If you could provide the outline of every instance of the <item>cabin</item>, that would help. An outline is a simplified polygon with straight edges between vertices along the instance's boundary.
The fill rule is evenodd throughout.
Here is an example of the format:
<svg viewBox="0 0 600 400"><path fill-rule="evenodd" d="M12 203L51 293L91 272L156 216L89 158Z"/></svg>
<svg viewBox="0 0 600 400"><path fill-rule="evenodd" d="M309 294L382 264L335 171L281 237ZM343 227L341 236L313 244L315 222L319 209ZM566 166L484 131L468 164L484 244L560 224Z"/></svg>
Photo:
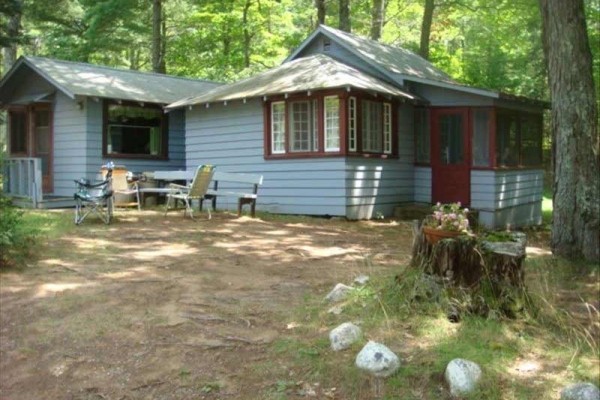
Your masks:
<svg viewBox="0 0 600 400"><path fill-rule="evenodd" d="M194 169L200 164L212 164L223 172L260 174L264 176L256 209L273 213L337 216L353 219L367 219L393 215L396 206L456 202L477 210L480 224L492 228L540 224L543 186L542 145L542 116L547 103L494 91L462 85L413 52L321 25L278 67L228 85L33 57L22 57L0 82L0 106L8 111L8 179L4 188L9 194L32 189L30 182L41 191L38 199L50 196L73 196L73 179L95 176L100 165L110 160L138 171ZM238 199L223 199L218 206L236 208ZM41 177L29 179L29 171L40 171Z"/></svg>
<svg viewBox="0 0 600 400"><path fill-rule="evenodd" d="M169 113L185 110L185 167L190 170L199 164L214 164L222 171L259 173L265 177L256 208L275 213L340 216L352 219L366 219L391 215L398 205L458 202L478 211L479 224L492 228L540 224L543 183L542 152L542 114L548 104L491 90L461 85L427 61L408 50L383 44L322 25L317 28L281 65L252 77L179 100L165 107Z"/></svg>
<svg viewBox="0 0 600 400"><path fill-rule="evenodd" d="M136 171L173 170L185 168L185 112L181 110L165 114L163 107L183 97L208 91L220 84L212 82L175 77L37 57L24 56L19 59L0 81L0 107L7 112L7 156L4 174L4 192L16 199L17 204L36 207L53 207L73 205L74 180L84 177L94 180L103 164L110 160Z"/></svg>

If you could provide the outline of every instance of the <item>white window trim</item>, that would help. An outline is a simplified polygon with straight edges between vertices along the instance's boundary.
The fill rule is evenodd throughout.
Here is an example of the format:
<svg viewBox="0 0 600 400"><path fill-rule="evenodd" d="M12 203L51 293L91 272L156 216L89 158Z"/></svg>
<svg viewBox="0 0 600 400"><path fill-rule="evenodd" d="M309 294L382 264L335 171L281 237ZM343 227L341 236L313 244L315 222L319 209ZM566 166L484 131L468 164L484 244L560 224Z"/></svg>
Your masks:
<svg viewBox="0 0 600 400"><path fill-rule="evenodd" d="M356 117L357 113L356 102L356 97L349 97L348 104L348 139L349 143L348 150L355 152L357 149L357 131L356 127L357 119Z"/></svg>
<svg viewBox="0 0 600 400"><path fill-rule="evenodd" d="M392 154L392 112L390 103L383 103L383 142L384 154Z"/></svg>
<svg viewBox="0 0 600 400"><path fill-rule="evenodd" d="M340 101L338 96L325 96L323 99L323 104L324 110L323 114L324 124L324 144L326 152L336 152L340 151L340 140L341 140L339 119L340 113ZM329 141L329 128L328 124L329 118L328 120L327 99L333 99L337 101L337 105L335 109L337 116L337 136L338 146L334 147L328 147L327 145Z"/></svg>
<svg viewBox="0 0 600 400"><path fill-rule="evenodd" d="M285 141L286 135L285 122L286 106L284 101L280 101L271 103L271 116L270 114L271 120L271 154L286 154L285 147ZM273 109L278 105L283 105L283 124L282 128L283 140L283 150L275 150L275 134L274 123L275 119L273 117Z"/></svg>

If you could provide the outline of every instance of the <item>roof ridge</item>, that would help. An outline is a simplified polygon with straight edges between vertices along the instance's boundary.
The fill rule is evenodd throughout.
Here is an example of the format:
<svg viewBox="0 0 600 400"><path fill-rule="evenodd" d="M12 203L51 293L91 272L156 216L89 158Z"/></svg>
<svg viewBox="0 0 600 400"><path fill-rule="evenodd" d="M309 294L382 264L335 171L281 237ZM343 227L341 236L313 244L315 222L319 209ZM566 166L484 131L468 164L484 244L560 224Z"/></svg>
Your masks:
<svg viewBox="0 0 600 400"><path fill-rule="evenodd" d="M82 62L69 60L58 59L47 57L35 56L27 55L23 55L24 58L32 62L36 60L46 60L54 62L78 65L82 66L86 66L94 68L103 69L114 71L131 73L136 74L145 75L149 75L157 77L178 79L182 80L198 82L219 84L223 84L223 82L218 82L205 79L201 79L195 78L178 76L174 75L162 74L150 71L142 71L129 69L89 63Z"/></svg>

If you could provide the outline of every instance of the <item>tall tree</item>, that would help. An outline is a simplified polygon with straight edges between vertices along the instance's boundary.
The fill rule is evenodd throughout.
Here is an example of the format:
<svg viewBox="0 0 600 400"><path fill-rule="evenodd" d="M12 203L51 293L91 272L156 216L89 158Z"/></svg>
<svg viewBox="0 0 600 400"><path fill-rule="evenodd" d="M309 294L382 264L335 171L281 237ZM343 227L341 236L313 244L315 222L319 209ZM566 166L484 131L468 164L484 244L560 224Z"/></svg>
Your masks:
<svg viewBox="0 0 600 400"><path fill-rule="evenodd" d="M0 22L2 25L0 32L0 47L2 47L2 55L3 71L7 72L17 59L17 45L21 36L21 32L22 2L19 0L10 0L3 3L0 7L0 16L1 14Z"/></svg>
<svg viewBox="0 0 600 400"><path fill-rule="evenodd" d="M592 67L592 57L587 34L583 0L539 0L542 18L543 41L548 67L548 78L552 100L552 119L554 168L552 249L555 254L571 258L583 257L592 261L600 261L599 239L600 235L600 185L598 179L599 166L598 113L596 106Z"/></svg>
<svg viewBox="0 0 600 400"><path fill-rule="evenodd" d="M318 25L325 24L326 10L326 0L315 0L315 6L317 10L317 21Z"/></svg>
<svg viewBox="0 0 600 400"><path fill-rule="evenodd" d="M435 0L425 0L424 10L423 15L420 40L419 55L425 59L429 59L429 52L430 42L431 28L433 20L433 16L435 7Z"/></svg>
<svg viewBox="0 0 600 400"><path fill-rule="evenodd" d="M152 71L159 73L166 73L166 67L164 53L165 47L163 43L165 39L163 30L164 26L162 6L162 0L152 0Z"/></svg>
<svg viewBox="0 0 600 400"><path fill-rule="evenodd" d="M351 32L350 4L350 0L339 0L339 29L347 32Z"/></svg>
<svg viewBox="0 0 600 400"><path fill-rule="evenodd" d="M370 39L378 41L381 37L384 21L385 4L385 0L372 0L371 24L370 35Z"/></svg>

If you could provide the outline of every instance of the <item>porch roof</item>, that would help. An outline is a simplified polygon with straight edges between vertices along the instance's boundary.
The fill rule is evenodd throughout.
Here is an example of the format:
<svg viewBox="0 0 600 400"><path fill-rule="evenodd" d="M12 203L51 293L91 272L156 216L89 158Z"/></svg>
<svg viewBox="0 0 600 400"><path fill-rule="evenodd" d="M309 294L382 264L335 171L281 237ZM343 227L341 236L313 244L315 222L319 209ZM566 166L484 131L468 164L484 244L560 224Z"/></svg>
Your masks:
<svg viewBox="0 0 600 400"><path fill-rule="evenodd" d="M250 98L337 88L352 88L376 92L386 96L399 97L411 100L420 100L416 95L364 73L350 66L337 61L323 53L291 61L249 78L231 84L218 87L198 96L187 97L168 105L167 109L239 99Z"/></svg>
<svg viewBox="0 0 600 400"><path fill-rule="evenodd" d="M69 97L83 96L118 99L141 102L167 104L187 96L207 91L220 85L219 83L201 80L177 77L153 73L114 68L83 63L28 56L22 56L0 81L0 90L4 87L16 70L25 64Z"/></svg>

